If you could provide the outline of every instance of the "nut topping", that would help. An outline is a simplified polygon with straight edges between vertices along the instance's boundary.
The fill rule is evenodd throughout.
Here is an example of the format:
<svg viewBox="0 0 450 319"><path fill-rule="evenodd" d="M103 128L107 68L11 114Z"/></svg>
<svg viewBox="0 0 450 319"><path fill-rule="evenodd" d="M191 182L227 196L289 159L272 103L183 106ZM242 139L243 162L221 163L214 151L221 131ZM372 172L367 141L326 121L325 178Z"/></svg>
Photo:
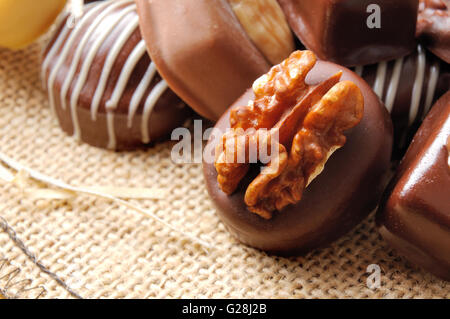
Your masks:
<svg viewBox="0 0 450 319"><path fill-rule="evenodd" d="M360 90L353 82L347 81L339 82L341 71L325 81L315 86L310 86L305 83L305 78L316 62L316 56L310 51L296 51L287 59L254 82L253 88L256 99L245 106L235 108L230 114L231 130L224 134L221 143L217 146L215 166L218 173L218 182L222 190L227 194L232 194L248 171L252 163L262 162L267 165L262 168L261 172L248 186L244 199L248 209L264 218L269 219L275 211L281 211L285 206L299 202L305 189L323 170L327 161L334 152L346 143L344 132L359 124L363 116L364 101ZM266 163L261 155L261 150L265 150L268 156Z"/></svg>

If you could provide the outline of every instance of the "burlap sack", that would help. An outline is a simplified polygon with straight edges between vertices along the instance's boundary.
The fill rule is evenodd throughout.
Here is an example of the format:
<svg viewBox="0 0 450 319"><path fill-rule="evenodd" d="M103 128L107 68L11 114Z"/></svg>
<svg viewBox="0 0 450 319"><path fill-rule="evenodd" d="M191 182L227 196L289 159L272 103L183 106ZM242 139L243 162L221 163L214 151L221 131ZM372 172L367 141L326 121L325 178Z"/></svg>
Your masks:
<svg viewBox="0 0 450 319"><path fill-rule="evenodd" d="M160 144L149 150L124 153L116 153L98 149L82 144L61 132L55 119L50 112L46 94L41 87L39 72L40 45L36 44L23 51L15 52L0 49L0 152L31 168L74 185L93 185L133 187L159 187L168 193L163 199L133 201L170 224L211 244L213 248L208 250L155 221L109 201L83 195L65 201L33 200L17 184L0 182L0 293L7 297L38 298L332 298L450 298L450 285L421 270L415 268L391 250L376 232L373 215L346 236L331 246L297 258L279 258L244 246L231 237L219 220L205 189L200 165L175 165L170 158L171 143ZM381 268L381 282L379 288L373 287L373 278L366 268L374 263Z"/></svg>

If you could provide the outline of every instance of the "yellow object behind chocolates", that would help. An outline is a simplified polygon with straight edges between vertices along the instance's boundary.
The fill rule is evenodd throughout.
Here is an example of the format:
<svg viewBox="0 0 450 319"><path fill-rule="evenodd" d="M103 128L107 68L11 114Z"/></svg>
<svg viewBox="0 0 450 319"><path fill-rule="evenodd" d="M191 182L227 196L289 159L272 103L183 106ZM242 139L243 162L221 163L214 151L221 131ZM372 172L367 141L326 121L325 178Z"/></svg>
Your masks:
<svg viewBox="0 0 450 319"><path fill-rule="evenodd" d="M47 31L64 7L67 0L0 0L0 47L6 47L12 49L21 49L34 41L40 36Z"/></svg>

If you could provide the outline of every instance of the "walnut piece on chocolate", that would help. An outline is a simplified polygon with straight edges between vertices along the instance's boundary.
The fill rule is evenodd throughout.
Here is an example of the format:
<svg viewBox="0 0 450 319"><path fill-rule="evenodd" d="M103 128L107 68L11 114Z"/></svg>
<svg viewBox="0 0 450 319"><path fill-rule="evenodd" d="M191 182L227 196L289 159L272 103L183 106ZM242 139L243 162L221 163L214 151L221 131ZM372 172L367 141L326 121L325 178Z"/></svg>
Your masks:
<svg viewBox="0 0 450 319"><path fill-rule="evenodd" d="M340 81L341 72L315 86L310 86L305 83L305 78L316 62L316 56L310 51L296 51L286 60L255 81L253 88L255 99L246 105L231 110L230 115L231 130L223 135L221 142L217 145L215 167L218 173L217 179L220 187L227 194L232 194L248 171L254 157L261 161L260 149L266 150L270 159L259 175L249 184L244 199L248 209L266 219L270 219L275 211L281 211L285 206L299 202L306 187L321 173L332 153L343 146L347 140L343 132L356 126L363 117L364 101L361 91L352 81Z"/></svg>

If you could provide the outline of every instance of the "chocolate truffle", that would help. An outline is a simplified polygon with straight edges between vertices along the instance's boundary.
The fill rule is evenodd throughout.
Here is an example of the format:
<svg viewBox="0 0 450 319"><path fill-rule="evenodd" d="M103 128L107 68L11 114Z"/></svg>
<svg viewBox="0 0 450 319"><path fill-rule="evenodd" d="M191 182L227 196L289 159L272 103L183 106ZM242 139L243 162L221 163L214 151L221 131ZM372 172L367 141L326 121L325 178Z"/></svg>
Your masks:
<svg viewBox="0 0 450 319"><path fill-rule="evenodd" d="M316 0L312 1L296 0L278 0L292 29L306 47L316 53L319 58L347 66L364 65L397 58L405 55L413 51L415 46L415 34L418 6L418 0L404 0L400 1L384 0Z"/></svg>
<svg viewBox="0 0 450 319"><path fill-rule="evenodd" d="M150 55L160 73L174 92L196 111L207 118L213 120L217 120L232 102L238 98L252 83L256 78L269 70L270 66L269 62L251 40L236 17L230 5L227 0L218 0L214 1L206 0L167 0L161 1L137 0L141 30L148 47Z"/></svg>
<svg viewBox="0 0 450 319"><path fill-rule="evenodd" d="M386 192L382 203L377 214L377 224L382 237L410 261L445 279L450 281L450 152L450 91L448 91L433 107L415 136L410 146Z"/></svg>
<svg viewBox="0 0 450 319"><path fill-rule="evenodd" d="M250 185L260 176L261 168L259 164L253 164L241 171L234 170L237 176L242 178L238 185L228 184L218 177L217 165L220 155L215 150L216 162L211 164L206 153L204 157L203 170L208 192L217 208L220 217L231 233L244 243L254 247L278 254L291 255L302 253L327 244L349 231L374 209L385 186L386 174L390 164L392 141L392 124L387 111L369 85L353 72L341 66L328 62L318 61L306 76L306 84L312 86L308 92L297 105L302 105L306 101L316 107L317 95L321 96L333 85L326 95L344 82L362 93L364 104L364 113L360 123L345 133L344 143L326 162L321 173L314 178L299 197L292 201L275 203L275 208L282 207L264 216L259 210L248 206L247 193ZM258 122L259 127L271 127L266 119L255 116L260 108L255 105L255 94L253 90L247 90L230 108L217 123L215 128L222 133L236 124L236 117L251 126ZM217 149L223 140L212 134L205 151ZM282 117L281 123L295 123L300 120L289 115L285 119L281 113L277 115ZM285 77L304 75L304 68L297 68L298 72L286 72ZM306 146L297 150L321 156L310 147ZM260 83L265 81L264 77L255 82L254 89L258 89ZM282 85L286 83L281 75L278 83ZM280 131L280 142L287 132ZM306 180L300 181L298 185L307 185ZM274 190L275 197L281 193ZM350 105L356 100L349 99ZM243 111L242 106L250 106ZM266 193L263 197L272 196ZM291 91L287 90L288 97Z"/></svg>
<svg viewBox="0 0 450 319"><path fill-rule="evenodd" d="M416 34L420 41L431 51L443 60L450 64L450 0L420 0Z"/></svg>
<svg viewBox="0 0 450 319"><path fill-rule="evenodd" d="M414 134L418 128L434 102L450 88L450 65L437 58L419 45L416 51L409 55L394 60L366 66L361 66L354 68L355 72L364 78L372 87L377 95L381 98L391 115L394 126L394 136L395 156L401 158L406 150Z"/></svg>
<svg viewBox="0 0 450 319"><path fill-rule="evenodd" d="M190 112L184 104L168 87L166 82L158 75L155 65L148 56L145 43L141 36L138 24L138 17L135 4L130 0L94 2L85 6L83 15L72 28L67 22L67 16L62 19L44 51L42 67L42 77L49 96L51 108L57 116L63 130L78 139L95 146L115 150L133 149L169 136L173 129L183 124Z"/></svg>

